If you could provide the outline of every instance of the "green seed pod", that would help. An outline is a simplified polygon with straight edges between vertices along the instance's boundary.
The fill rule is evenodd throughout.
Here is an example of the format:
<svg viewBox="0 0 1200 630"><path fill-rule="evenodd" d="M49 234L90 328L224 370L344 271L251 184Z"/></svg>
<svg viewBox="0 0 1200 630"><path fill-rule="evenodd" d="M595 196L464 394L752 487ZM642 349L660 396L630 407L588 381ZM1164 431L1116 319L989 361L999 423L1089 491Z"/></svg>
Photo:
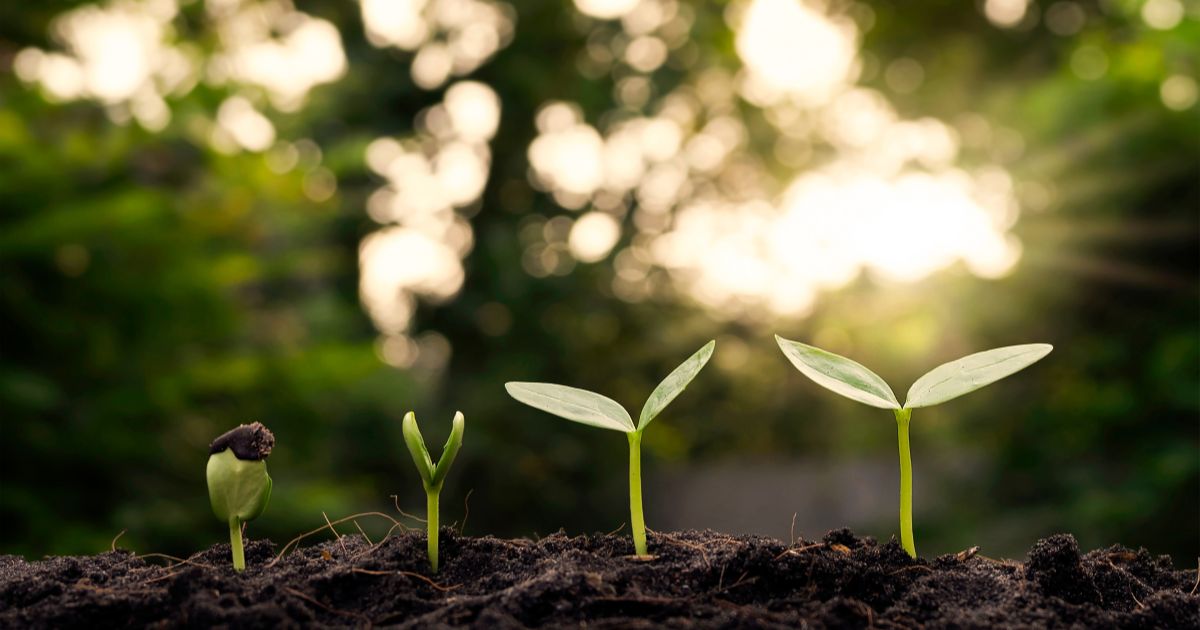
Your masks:
<svg viewBox="0 0 1200 630"><path fill-rule="evenodd" d="M257 422L247 425L241 425L220 436L212 442L206 472L210 503L216 517L229 525L234 569L244 571L245 565L242 541L242 524L258 517L266 508L272 489L272 481L267 473L265 460L274 446L274 436L264 425Z"/></svg>

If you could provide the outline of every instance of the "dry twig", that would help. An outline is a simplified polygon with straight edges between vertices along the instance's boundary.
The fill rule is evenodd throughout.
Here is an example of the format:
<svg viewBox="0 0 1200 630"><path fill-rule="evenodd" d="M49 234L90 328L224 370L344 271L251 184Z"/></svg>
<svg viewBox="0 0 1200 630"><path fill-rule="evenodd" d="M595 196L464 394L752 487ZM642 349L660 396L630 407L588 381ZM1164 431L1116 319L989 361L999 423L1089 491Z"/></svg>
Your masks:
<svg viewBox="0 0 1200 630"><path fill-rule="evenodd" d="M372 625L370 618L364 615L359 613L335 609L298 590L288 587L284 587L283 590L310 603L315 605L324 610L336 614L353 617L360 619L369 627Z"/></svg>
<svg viewBox="0 0 1200 630"><path fill-rule="evenodd" d="M404 526L394 518L382 512L363 512L338 519L331 522L326 518L327 524L295 537L284 546L274 560L266 566L274 566L284 555L301 541L326 529L331 529L333 525L342 523L366 516L378 516L389 520L395 525Z"/></svg>
<svg viewBox="0 0 1200 630"><path fill-rule="evenodd" d="M334 528L327 515L323 510L322 515L328 527L335 537L342 549L343 553L347 552L344 541L342 539L342 535Z"/></svg>
<svg viewBox="0 0 1200 630"><path fill-rule="evenodd" d="M110 546L110 551L115 552L116 550L115 546L118 540L125 534L127 530L123 529L112 539Z"/></svg>

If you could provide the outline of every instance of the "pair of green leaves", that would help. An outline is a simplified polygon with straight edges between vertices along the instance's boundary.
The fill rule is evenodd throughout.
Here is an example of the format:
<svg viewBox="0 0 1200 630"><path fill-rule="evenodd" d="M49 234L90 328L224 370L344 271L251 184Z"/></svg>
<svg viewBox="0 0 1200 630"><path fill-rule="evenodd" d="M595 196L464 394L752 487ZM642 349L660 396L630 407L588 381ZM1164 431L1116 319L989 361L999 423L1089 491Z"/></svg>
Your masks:
<svg viewBox="0 0 1200 630"><path fill-rule="evenodd" d="M426 490L435 491L440 489L457 454L461 447L465 425L465 418L461 412L456 412L452 424L452 429L440 458L435 465L431 458L416 421L415 414L410 411L404 417L402 423L402 432L408 449L413 459Z"/></svg>
<svg viewBox="0 0 1200 630"><path fill-rule="evenodd" d="M981 388L1010 375L1036 362L1051 352L1052 345L1041 343L1008 346L976 353L939 366L919 378L908 391L907 400L901 406L892 390L883 379L857 362L809 345L785 339L777 335L776 340L784 354L799 371L818 384L845 397L874 407L896 410L933 406Z"/></svg>
<svg viewBox="0 0 1200 630"><path fill-rule="evenodd" d="M549 383L515 382L506 383L505 388L512 397L525 404L565 419L596 427L627 433L641 432L672 401L690 384L712 356L716 341L710 341L675 369L653 391L643 407L636 427L626 409L610 398L587 390Z"/></svg>

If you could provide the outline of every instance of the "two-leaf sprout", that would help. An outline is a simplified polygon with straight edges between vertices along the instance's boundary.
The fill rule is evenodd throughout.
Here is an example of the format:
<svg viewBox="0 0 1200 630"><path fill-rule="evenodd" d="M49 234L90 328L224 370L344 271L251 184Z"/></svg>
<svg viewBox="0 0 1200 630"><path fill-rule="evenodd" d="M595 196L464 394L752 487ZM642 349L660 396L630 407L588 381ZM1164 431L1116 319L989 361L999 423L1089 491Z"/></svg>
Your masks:
<svg viewBox="0 0 1200 630"><path fill-rule="evenodd" d="M893 411L897 422L900 465L900 522L902 545L911 557L916 557L912 526L912 471L909 441L909 427L912 409L937 405L990 384L1033 364L1051 352L1052 345L1039 343L1009 346L973 354L939 366L922 376L910 387L905 404L901 405L888 385L878 376L857 362L803 343L785 339L776 335L776 340L784 354L799 371L818 384L836 393L861 403Z"/></svg>
<svg viewBox="0 0 1200 630"><path fill-rule="evenodd" d="M211 443L206 475L211 506L217 518L228 524L234 569L239 572L245 569L242 535L243 524L258 517L266 509L273 483L266 470L265 460L273 448L275 439L272 433L258 421L249 425L241 425L221 435Z"/></svg>
<svg viewBox="0 0 1200 630"><path fill-rule="evenodd" d="M439 532L439 495L448 472L462 444L465 420L461 411L455 414L450 435L436 464L432 460L419 429L414 413L410 411L403 417L402 430L407 447L411 454L420 476L427 496L427 526L428 556L432 571L437 573L439 565L438 554Z"/></svg>
<svg viewBox="0 0 1200 630"><path fill-rule="evenodd" d="M571 421L626 433L629 445L629 482L632 534L637 555L647 556L645 523L642 510L640 448L643 431L658 414L687 387L709 360L715 347L715 341L710 341L679 366L658 385L645 403L636 427L626 409L612 399L586 390L550 383L508 382L505 386L509 394L520 402Z"/></svg>

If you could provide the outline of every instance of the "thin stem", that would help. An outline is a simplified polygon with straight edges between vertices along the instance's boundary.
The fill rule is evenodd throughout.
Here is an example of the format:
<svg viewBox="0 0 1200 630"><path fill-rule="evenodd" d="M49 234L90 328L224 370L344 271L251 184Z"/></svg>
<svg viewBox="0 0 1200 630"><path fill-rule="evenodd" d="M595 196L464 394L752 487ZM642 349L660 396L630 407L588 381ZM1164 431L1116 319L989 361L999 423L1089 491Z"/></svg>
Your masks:
<svg viewBox="0 0 1200 630"><path fill-rule="evenodd" d="M229 521L231 547L233 564L235 571L240 572L245 569L245 563L241 527L241 523L237 517L233 517Z"/></svg>
<svg viewBox="0 0 1200 630"><path fill-rule="evenodd" d="M642 505L641 478L640 469L640 453L641 431L627 432L630 447L629 470L630 500L631 526L637 556L647 556L646 533Z"/></svg>
<svg viewBox="0 0 1200 630"><path fill-rule="evenodd" d="M439 501L440 487L431 490L427 490L427 525L428 555L432 570L432 572L437 573L439 564L438 559L439 527Z"/></svg>
<svg viewBox="0 0 1200 630"><path fill-rule="evenodd" d="M916 558L916 553L912 525L912 469L909 438L909 428L911 416L911 409L894 410L897 422L900 465L900 525L902 546L911 557Z"/></svg>

